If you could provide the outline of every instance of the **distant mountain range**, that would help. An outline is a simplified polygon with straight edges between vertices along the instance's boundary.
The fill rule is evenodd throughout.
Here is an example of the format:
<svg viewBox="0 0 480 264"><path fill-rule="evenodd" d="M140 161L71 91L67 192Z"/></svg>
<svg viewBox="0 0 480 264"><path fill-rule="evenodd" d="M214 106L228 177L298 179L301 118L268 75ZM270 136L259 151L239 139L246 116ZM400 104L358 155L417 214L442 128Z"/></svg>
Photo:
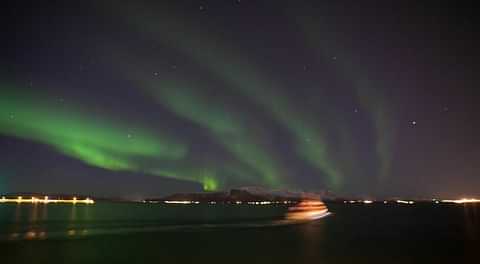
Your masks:
<svg viewBox="0 0 480 264"><path fill-rule="evenodd" d="M258 202L262 201L279 202L289 201L296 202L303 200L344 201L344 198L338 198L332 193L327 191L315 192L299 192L287 190L270 190L259 187L242 187L229 190L230 191L212 192L184 193L178 193L162 197L153 197L144 200L147 201L153 202L172 201L185 201L208 202L228 203L233 202ZM19 196L26 198L36 197L40 199L47 196L51 199L71 199L74 197L81 199L90 198L96 201L131 202L133 201L117 197L100 197L71 194L61 194L24 192L20 193L8 193L1 195L7 198L15 198Z"/></svg>
<svg viewBox="0 0 480 264"><path fill-rule="evenodd" d="M243 188L231 189L230 191L220 192L185 193L178 193L167 196L166 197L146 199L146 201L151 202L180 201L214 202L219 203L251 202L269 201L272 202L286 202L284 201L298 202L302 200L315 200L330 199L333 197L327 197L318 193L295 192L284 190L276 190L272 191L257 187L241 187Z"/></svg>

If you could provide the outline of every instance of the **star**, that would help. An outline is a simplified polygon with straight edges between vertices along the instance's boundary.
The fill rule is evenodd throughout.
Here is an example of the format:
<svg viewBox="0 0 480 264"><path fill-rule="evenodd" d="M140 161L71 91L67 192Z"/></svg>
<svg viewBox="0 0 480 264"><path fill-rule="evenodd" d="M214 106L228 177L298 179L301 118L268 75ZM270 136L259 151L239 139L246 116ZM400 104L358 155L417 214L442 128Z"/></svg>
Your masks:
<svg viewBox="0 0 480 264"><path fill-rule="evenodd" d="M356 107L354 110L355 113L358 113L359 111Z"/></svg>
<svg viewBox="0 0 480 264"><path fill-rule="evenodd" d="M201 11L205 10L205 8L202 4L201 6L200 4L199 9Z"/></svg>
<svg viewBox="0 0 480 264"><path fill-rule="evenodd" d="M14 114L10 114L9 117L10 119L14 119L15 115L14 117Z"/></svg>
<svg viewBox="0 0 480 264"><path fill-rule="evenodd" d="M334 60L337 60L337 57L335 56L331 58Z"/></svg>
<svg viewBox="0 0 480 264"><path fill-rule="evenodd" d="M154 72L153 74L154 76L158 76L160 74L158 72Z"/></svg>
<svg viewBox="0 0 480 264"><path fill-rule="evenodd" d="M132 136L129 132L129 134L127 134L127 138L130 138L128 139L132 138Z"/></svg>
<svg viewBox="0 0 480 264"><path fill-rule="evenodd" d="M417 121L413 120L412 122L411 120L411 124L414 126L417 125Z"/></svg>
<svg viewBox="0 0 480 264"><path fill-rule="evenodd" d="M445 106L444 108L443 106L443 111L446 112L450 111L449 110L449 108Z"/></svg>

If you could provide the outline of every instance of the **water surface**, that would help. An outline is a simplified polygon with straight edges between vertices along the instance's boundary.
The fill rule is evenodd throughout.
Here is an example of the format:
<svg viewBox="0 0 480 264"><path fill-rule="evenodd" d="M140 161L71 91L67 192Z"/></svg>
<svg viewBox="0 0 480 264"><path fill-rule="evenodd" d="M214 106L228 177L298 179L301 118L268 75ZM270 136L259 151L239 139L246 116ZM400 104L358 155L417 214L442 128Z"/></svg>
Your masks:
<svg viewBox="0 0 480 264"><path fill-rule="evenodd" d="M0 205L0 252L4 263L246 263L476 263L480 241L480 207L472 205L437 205L433 204L397 205L375 204L371 205L329 204L332 215L317 221L300 224L285 223L277 218L287 209L282 207L203 205L174 206L122 203L98 203L92 206L80 205Z"/></svg>

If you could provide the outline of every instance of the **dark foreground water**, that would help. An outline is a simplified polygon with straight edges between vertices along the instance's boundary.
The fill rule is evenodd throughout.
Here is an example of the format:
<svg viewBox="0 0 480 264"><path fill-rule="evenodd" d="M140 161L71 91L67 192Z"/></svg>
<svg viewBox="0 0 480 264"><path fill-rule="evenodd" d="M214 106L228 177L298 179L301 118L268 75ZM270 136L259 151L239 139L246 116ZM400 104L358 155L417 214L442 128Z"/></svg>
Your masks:
<svg viewBox="0 0 480 264"><path fill-rule="evenodd" d="M358 205L328 204L332 215L313 222L297 224L271 218L280 215L286 208L269 206L233 206L205 205L173 206L120 203L99 203L92 206L78 205L30 205L0 204L0 263L480 263L480 207L472 205L443 205L427 204L405 205L390 204Z"/></svg>

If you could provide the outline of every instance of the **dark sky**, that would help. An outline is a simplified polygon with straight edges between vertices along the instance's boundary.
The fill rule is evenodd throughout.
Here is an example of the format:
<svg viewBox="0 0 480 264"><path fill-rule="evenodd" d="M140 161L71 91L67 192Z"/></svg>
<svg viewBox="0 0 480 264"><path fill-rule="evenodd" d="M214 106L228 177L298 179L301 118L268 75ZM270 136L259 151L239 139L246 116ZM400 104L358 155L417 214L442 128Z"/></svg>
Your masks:
<svg viewBox="0 0 480 264"><path fill-rule="evenodd" d="M339 194L377 196L452 197L480 195L480 149L480 128L477 116L479 44L473 2L371 1L287 1L219 0L209 1L9 1L1 9L2 28L0 82L0 192L68 192L137 198L181 191L217 190L240 186L257 186L308 191L331 190Z"/></svg>

